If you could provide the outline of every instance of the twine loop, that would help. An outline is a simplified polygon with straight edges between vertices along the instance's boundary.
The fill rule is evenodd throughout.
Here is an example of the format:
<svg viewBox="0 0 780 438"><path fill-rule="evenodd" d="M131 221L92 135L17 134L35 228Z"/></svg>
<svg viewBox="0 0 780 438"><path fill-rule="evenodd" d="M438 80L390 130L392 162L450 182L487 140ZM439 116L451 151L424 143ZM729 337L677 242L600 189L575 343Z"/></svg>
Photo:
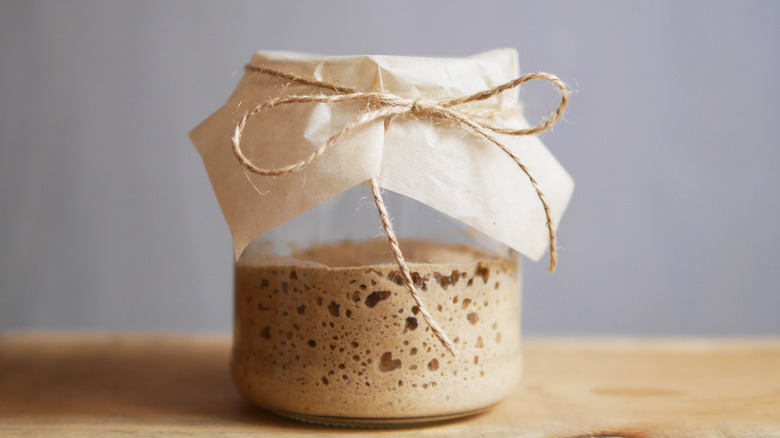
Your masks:
<svg viewBox="0 0 780 438"><path fill-rule="evenodd" d="M312 78L247 64L246 70L263 74L295 83L333 91L333 95L319 94L293 95L271 98L243 115L236 125L232 139L233 154L247 170L262 176L278 176L300 171L310 166L330 148L349 132L383 118L385 130L389 129L392 121L398 117L408 117L420 120L434 121L439 120L475 133L496 145L513 160L529 179L544 209L549 238L550 263L548 271L553 272L557 264L556 239L549 205L538 183L518 157L499 140L496 134L520 136L537 134L547 130L561 117L568 102L568 91L565 84L556 76L546 73L535 73L524 75L495 87L462 97L441 100L411 99L384 92L365 92L331 82L321 81ZM366 108L307 157L289 165L270 169L258 167L245 156L241 148L241 139L248 120L277 106L299 103L321 103L332 104L361 100L366 102ZM508 128L494 125L482 119L478 120L465 111L454 108L460 105L484 100L534 79L542 79L553 83L562 97L557 109L538 125L521 129ZM426 323L448 351L457 357L454 345L427 310L420 297L398 243L376 179L372 178L369 182L382 224L405 284L417 305Z"/></svg>

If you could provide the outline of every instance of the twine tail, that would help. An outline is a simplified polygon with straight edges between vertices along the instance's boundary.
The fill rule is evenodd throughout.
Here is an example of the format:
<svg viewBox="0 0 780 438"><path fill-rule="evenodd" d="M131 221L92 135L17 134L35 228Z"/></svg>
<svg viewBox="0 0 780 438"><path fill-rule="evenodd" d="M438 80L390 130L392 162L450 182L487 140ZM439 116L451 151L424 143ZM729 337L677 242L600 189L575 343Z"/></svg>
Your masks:
<svg viewBox="0 0 780 438"><path fill-rule="evenodd" d="M433 318L422 301L412 279L410 270L403 256L396 236L394 231L377 182L375 178L369 180L375 203L385 232L389 241L391 249L402 274L403 281L406 287L410 292L426 323L430 327L434 334L447 350L451 354L456 357L458 356L455 346L438 323Z"/></svg>

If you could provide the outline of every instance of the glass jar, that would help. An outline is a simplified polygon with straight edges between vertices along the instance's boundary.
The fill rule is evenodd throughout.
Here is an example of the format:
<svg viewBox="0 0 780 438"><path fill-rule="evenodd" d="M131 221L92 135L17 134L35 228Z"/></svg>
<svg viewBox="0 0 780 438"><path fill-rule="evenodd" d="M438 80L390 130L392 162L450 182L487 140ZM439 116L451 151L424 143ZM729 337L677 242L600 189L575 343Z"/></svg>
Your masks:
<svg viewBox="0 0 780 438"><path fill-rule="evenodd" d="M449 353L427 325L404 284L381 227L368 187L364 185L346 192L291 220L248 246L235 265L235 312L231 375L236 388L247 400L281 415L299 420L334 425L393 426L435 422L481 412L508 396L519 383L521 368L520 327L520 259L517 253L416 201L389 192L384 195L401 247L425 306L456 346L457 358Z"/></svg>

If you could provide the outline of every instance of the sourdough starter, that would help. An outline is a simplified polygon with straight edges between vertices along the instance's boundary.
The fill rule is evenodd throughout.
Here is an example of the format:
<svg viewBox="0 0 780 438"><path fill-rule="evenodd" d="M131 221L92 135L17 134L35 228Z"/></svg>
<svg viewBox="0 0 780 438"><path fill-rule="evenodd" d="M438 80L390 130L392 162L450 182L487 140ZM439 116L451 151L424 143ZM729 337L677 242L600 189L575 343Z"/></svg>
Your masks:
<svg viewBox="0 0 780 438"><path fill-rule="evenodd" d="M452 246L409 240L400 242L425 306L453 341L460 355L456 358L447 352L426 324L404 284L383 238L365 242L320 246L285 257L265 253L258 247L249 247L235 267L235 322L231 374L237 388L245 398L263 407L290 415L368 419L404 419L445 417L477 411L504 399L516 386L520 376L520 279L518 263L466 246Z"/></svg>

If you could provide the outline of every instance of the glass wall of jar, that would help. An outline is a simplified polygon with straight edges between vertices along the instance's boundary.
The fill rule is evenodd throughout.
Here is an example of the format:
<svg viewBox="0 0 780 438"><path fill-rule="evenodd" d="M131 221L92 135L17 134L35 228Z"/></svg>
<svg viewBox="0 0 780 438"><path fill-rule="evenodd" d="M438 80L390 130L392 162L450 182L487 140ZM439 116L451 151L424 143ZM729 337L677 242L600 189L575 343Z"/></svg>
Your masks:
<svg viewBox="0 0 780 438"><path fill-rule="evenodd" d="M235 321L231 374L236 387L245 398L262 407L295 419L329 424L383 426L434 422L479 412L502 400L516 387L520 377L520 258L515 251L420 203L388 191L383 195L402 249L425 307L452 341L459 356L451 355L433 334L406 287L385 236L368 185L361 185L317 206L259 238L248 247L235 265Z"/></svg>

